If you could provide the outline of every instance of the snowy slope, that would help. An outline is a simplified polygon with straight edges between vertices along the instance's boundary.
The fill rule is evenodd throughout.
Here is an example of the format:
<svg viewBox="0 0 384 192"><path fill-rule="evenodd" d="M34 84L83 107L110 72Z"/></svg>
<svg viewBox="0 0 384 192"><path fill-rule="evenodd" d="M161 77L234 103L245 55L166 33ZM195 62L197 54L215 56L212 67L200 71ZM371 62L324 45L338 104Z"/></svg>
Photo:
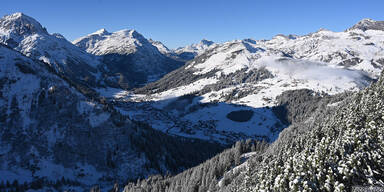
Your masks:
<svg viewBox="0 0 384 192"><path fill-rule="evenodd" d="M377 156L369 154L383 154L383 138L384 129L383 117L383 104L384 78L382 74L377 81L367 88L350 96L345 98L337 108L331 108L314 114L313 120L300 124L293 125L282 132L278 140L269 147L264 154L250 158L244 171L229 188L236 191L273 191L277 190L286 191L302 190L315 191L365 191L382 189L383 184L382 177L384 173L382 156Z"/></svg>
<svg viewBox="0 0 384 192"><path fill-rule="evenodd" d="M74 181L78 181L81 186L88 186L100 181L101 178L110 174L105 168L105 158L97 157L97 153L103 154L109 150L106 143L113 144L106 139L102 142L99 137L97 144L92 135L83 134L92 130L93 134L110 135L122 133L114 133L110 130L101 128L107 126L113 127L112 121L115 115L108 111L103 110L103 106L95 102L90 101L61 78L48 71L49 66L26 57L0 44L0 103L1 118L0 123L1 131L0 180L13 182L14 178L20 182L32 182L39 178L43 178L55 182L63 178ZM118 165L126 167L124 173L117 173L122 177L132 176L142 170L141 166L146 162L145 157L132 156ZM122 152L129 154L133 149L127 142L118 141L123 145ZM83 155L93 158L92 162L85 159ZM90 152L99 147L99 152ZM136 162L135 165L128 162Z"/></svg>
<svg viewBox="0 0 384 192"><path fill-rule="evenodd" d="M149 42L159 50L162 54L166 55L170 55L173 51L167 48L162 42L153 40L151 39L149 39Z"/></svg>
<svg viewBox="0 0 384 192"><path fill-rule="evenodd" d="M81 82L91 86L96 86L100 74L98 72L97 67L100 63L97 58L76 47L59 34L49 34L45 28L41 26L41 24L34 19L22 13L13 13L15 14L5 16L0 19L0 41L25 55L34 59L37 59L49 64L55 71L62 74L75 81Z"/></svg>
<svg viewBox="0 0 384 192"><path fill-rule="evenodd" d="M169 172L176 172L200 162L221 148L217 145L170 137L160 132L154 130L145 124L134 122L119 113L111 104L96 97L86 97L77 89L77 85L69 80L65 80L55 73L48 64L27 57L9 47L0 43L0 182L12 182L16 179L20 184L25 182L30 186L39 183L51 190L64 191L71 188L76 188L76 191L87 191L92 185L97 184L109 188L115 181L120 182L154 174ZM180 148L198 148L199 145L205 145L204 154L198 156L194 155L197 159L190 161L191 155L184 155L181 159ZM58 188L54 186L56 182L62 183ZM153 149L158 153L152 153Z"/></svg>
<svg viewBox="0 0 384 192"><path fill-rule="evenodd" d="M122 110L134 117L144 119L152 124L156 128L172 134L222 141L228 141L246 137L266 138L272 141L285 126L270 109L277 104L276 97L288 90L309 89L320 95L332 95L349 91L356 91L368 86L373 79L377 78L384 66L384 30L369 30L351 29L344 32L334 32L326 30L322 30L303 36L289 35L291 36L278 35L270 40L237 40L215 45L196 57L181 68L167 75L158 81L141 88L135 90L135 94L127 92L118 94L117 100L135 102L146 102L148 106L141 110L123 106ZM253 110L253 116L247 122L237 122L227 118L229 113L241 110ZM166 110L157 116L145 117L145 113L161 113L157 110ZM162 120L165 115L167 120Z"/></svg>

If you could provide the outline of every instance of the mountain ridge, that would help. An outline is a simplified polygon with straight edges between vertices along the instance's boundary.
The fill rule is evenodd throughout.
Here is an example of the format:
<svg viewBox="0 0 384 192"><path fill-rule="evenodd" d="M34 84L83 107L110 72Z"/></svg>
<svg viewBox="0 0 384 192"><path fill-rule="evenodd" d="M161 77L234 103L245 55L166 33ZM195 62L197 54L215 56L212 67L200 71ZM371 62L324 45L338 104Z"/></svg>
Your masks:
<svg viewBox="0 0 384 192"><path fill-rule="evenodd" d="M384 21L377 21L372 19L366 18L361 20L360 21L350 28L347 30L359 29L364 31L369 30L384 30Z"/></svg>
<svg viewBox="0 0 384 192"><path fill-rule="evenodd" d="M117 76L114 78L120 79L118 85L123 88L129 88L136 87L149 82L156 80L165 74L183 65L183 62L176 60L161 52L161 51L142 35L135 30L124 29L111 33L101 29L99 31L72 41L75 45L91 54L97 55L106 66L108 73L112 76ZM116 85L110 84L110 86L117 87Z"/></svg>

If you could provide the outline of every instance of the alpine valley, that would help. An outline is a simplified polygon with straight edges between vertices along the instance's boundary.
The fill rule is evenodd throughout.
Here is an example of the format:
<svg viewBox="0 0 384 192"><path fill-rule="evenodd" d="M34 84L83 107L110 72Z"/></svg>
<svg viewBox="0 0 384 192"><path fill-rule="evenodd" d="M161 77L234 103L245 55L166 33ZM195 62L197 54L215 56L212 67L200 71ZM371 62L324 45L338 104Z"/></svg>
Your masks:
<svg viewBox="0 0 384 192"><path fill-rule="evenodd" d="M244 39L218 43L203 39L198 43L171 50L159 41L147 39L136 30L128 29L112 32L102 29L70 42L58 33L50 33L36 20L22 13L15 13L0 18L0 191L160 191L351 191L354 186L384 187L384 88L384 22L365 19L342 32L335 32L324 29L305 35L277 35L269 40Z"/></svg>

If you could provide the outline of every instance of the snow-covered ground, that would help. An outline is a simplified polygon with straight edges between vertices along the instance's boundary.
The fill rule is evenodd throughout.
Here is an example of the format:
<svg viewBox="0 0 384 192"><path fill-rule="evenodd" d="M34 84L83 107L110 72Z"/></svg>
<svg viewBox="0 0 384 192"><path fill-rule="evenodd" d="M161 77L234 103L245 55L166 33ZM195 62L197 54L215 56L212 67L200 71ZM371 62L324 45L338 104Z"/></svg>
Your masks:
<svg viewBox="0 0 384 192"><path fill-rule="evenodd" d="M383 68L384 62L384 32L373 30L362 31L357 29L352 29L344 32L335 32L323 30L303 36L288 36L279 35L269 40L238 40L212 45L207 52L199 54L200 58L191 61L184 69L193 71L193 75L202 76L215 70L215 75L197 79L196 81L186 82L183 86L167 89L161 92L147 95L121 91L106 95L117 100L130 103L145 102L145 107L120 107L123 113L129 114L134 118L138 118L149 122L155 128L173 134L221 141L225 138L230 138L237 134L249 136L262 136L270 140L274 140L284 125L274 131L274 125L280 123L278 119L269 108L276 105L276 97L288 90L309 89L318 93L332 95L348 91L357 91L369 85L372 79L375 79ZM248 73L253 70L262 70L270 71L272 77L250 82L239 82L206 92L198 92L207 86L219 87L225 77L236 78L230 74ZM236 122L226 118L226 114L241 109L254 110L254 116L247 122ZM181 99L181 95L198 94L190 101ZM183 105L182 109L174 110L170 105ZM227 95L234 95L229 101ZM232 81L225 78L225 82ZM213 105L209 103L218 103ZM206 128L211 126L215 128Z"/></svg>

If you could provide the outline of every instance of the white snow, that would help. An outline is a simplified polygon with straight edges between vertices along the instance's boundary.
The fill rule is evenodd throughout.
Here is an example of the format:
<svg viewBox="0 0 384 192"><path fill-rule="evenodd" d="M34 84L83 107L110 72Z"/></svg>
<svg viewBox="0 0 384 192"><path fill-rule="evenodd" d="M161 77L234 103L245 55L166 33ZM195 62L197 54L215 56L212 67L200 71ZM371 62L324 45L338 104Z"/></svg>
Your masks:
<svg viewBox="0 0 384 192"><path fill-rule="evenodd" d="M201 79L188 85L175 88L162 92L161 93L152 95L153 99L152 98L153 101L166 100L188 94L201 90L205 85L209 84L213 84L217 82L217 79L211 78L207 78L205 79Z"/></svg>
<svg viewBox="0 0 384 192"><path fill-rule="evenodd" d="M184 52L187 52L194 53L196 56L201 54L210 49L214 48L217 44L211 41L204 39L198 43L190 45L183 47L178 48L174 50L173 50L176 54L180 54Z"/></svg>
<svg viewBox="0 0 384 192"><path fill-rule="evenodd" d="M214 45L206 52L206 59L190 62L184 69L189 70L195 70L193 75L202 75L217 69L215 76L208 79L201 79L189 84L147 96L145 95L125 94L129 101L144 102L152 102L151 106L161 110L181 96L199 91L207 85L218 83L219 77L244 69L250 70L264 68L272 73L274 77L253 83L241 83L217 91L213 91L199 96L198 102L202 103L219 102L218 106L205 107L194 112L190 112L179 118L181 111L173 110L169 114L182 121L187 122L185 126L190 127L196 126L199 120L205 121L212 120L217 121L216 131L224 131L249 135L265 135L273 140L277 136L270 130L274 123L278 122L277 118L268 110L255 114L250 121L244 123L234 122L224 116L237 108L229 104L245 105L242 107L257 112L276 105L276 97L288 90L309 89L319 93L336 94L346 91L357 91L369 85L368 77L376 78L384 66L375 67L370 63L384 57L384 32L369 30L365 32L358 30L353 30L345 32L334 32L327 30L321 30L317 32L303 36L285 36L279 35L270 40L247 40L241 41L237 40ZM166 120L153 120L146 119L155 128L172 134L207 139L212 139L213 132L205 134L203 130L194 130L190 135L180 131L177 126ZM224 103L223 95L232 94L233 89L250 90L249 94L241 98L232 100L228 103ZM362 59L355 66L339 65L344 61L358 58ZM126 113L135 116L146 116L146 110L133 112L132 110L121 109ZM185 109L195 104L195 100L190 104L186 104ZM262 125L258 125L263 118L267 119Z"/></svg>

